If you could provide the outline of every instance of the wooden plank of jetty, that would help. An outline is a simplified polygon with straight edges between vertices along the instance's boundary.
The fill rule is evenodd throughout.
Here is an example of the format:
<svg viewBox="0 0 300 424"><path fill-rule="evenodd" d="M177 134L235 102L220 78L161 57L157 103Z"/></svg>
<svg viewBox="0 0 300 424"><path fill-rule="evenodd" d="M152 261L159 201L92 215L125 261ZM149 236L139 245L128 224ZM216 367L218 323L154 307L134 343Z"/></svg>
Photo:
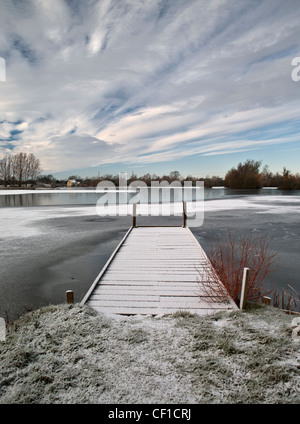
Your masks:
<svg viewBox="0 0 300 424"><path fill-rule="evenodd" d="M227 310L234 310L238 308L226 291L220 280L216 281L216 277L209 259L189 228L183 227L131 227L113 253L81 302L90 306L101 313L129 315L133 314L144 315L159 315L170 314L180 310L201 315ZM222 295L219 295L221 287Z"/></svg>

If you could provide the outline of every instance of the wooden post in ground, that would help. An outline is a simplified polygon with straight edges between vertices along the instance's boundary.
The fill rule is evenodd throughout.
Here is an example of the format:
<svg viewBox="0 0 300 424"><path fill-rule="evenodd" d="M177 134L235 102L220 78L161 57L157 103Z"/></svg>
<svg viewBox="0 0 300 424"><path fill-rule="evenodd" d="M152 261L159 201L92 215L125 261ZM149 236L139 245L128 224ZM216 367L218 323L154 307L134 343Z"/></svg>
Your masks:
<svg viewBox="0 0 300 424"><path fill-rule="evenodd" d="M136 203L133 203L133 216L132 214L133 218L133 222L132 225L135 229L136 227Z"/></svg>
<svg viewBox="0 0 300 424"><path fill-rule="evenodd" d="M185 201L181 202L183 203L183 228L186 228L186 222L187 218L186 211L186 203Z"/></svg>
<svg viewBox="0 0 300 424"><path fill-rule="evenodd" d="M66 293L66 302L70 304L73 304L74 302L74 292L71 290L67 290Z"/></svg>
<svg viewBox="0 0 300 424"><path fill-rule="evenodd" d="M246 303L248 279L249 277L249 268L246 268L245 266L243 273L242 288L241 292L240 305L240 309L243 310L245 306Z"/></svg>
<svg viewBox="0 0 300 424"><path fill-rule="evenodd" d="M266 305L270 305L271 303L271 298L266 296L263 296L262 299L262 303Z"/></svg>

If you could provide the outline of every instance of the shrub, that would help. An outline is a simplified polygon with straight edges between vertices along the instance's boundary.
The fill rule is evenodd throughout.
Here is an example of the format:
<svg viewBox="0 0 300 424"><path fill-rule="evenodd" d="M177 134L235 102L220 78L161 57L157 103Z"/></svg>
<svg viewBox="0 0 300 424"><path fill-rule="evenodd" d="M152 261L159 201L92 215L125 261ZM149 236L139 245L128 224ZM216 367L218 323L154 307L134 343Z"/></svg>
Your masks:
<svg viewBox="0 0 300 424"><path fill-rule="evenodd" d="M241 289L242 285L243 271L246 266L250 269L249 274L247 296L247 301L256 301L271 293L271 289L267 290L264 286L264 279L271 271L271 265L276 254L270 253L269 244L264 237L260 237L242 236L238 239L229 233L227 240L218 241L212 250L210 256L210 261L214 269L209 271L210 275L205 277L205 283L203 286L211 300L218 302L226 299L226 295L231 297L237 305L239 305Z"/></svg>
<svg viewBox="0 0 300 424"><path fill-rule="evenodd" d="M261 165L261 161L247 160L244 164L240 163L238 164L237 168L233 168L227 172L224 182L225 186L232 189L254 189L262 187L262 177L259 171Z"/></svg>

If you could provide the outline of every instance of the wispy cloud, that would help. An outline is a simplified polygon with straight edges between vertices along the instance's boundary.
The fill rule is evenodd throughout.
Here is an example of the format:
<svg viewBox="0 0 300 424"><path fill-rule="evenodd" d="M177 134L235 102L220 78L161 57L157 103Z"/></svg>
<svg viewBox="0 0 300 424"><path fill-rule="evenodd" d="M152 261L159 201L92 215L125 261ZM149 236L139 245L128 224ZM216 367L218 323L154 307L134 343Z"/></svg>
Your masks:
<svg viewBox="0 0 300 424"><path fill-rule="evenodd" d="M288 143L299 143L299 87L291 79L291 58L299 53L300 28L298 20L300 5L299 0L244 0L201 0L155 0L140 2L133 0L90 0L83 2L70 0L4 2L0 3L0 56L5 57L7 63L6 82L0 83L0 152L27 150L37 154L41 159L44 170L56 171L94 166L104 163L124 162L141 164L176 160L191 156L222 155L240 151L250 152L262 146L271 148Z"/></svg>

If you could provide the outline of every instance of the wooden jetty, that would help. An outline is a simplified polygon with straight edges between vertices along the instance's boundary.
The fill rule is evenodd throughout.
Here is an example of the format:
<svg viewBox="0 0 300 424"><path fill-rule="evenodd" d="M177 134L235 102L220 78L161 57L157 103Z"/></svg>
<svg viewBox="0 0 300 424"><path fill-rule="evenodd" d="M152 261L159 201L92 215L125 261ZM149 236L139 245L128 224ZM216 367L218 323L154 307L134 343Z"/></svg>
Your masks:
<svg viewBox="0 0 300 424"><path fill-rule="evenodd" d="M238 309L232 299L227 295L220 300L215 293L211 296L209 292L216 282L212 280L212 266L204 251L190 230L185 225L181 227L131 227L106 264L92 285L81 303L87 304L102 313L109 314L134 315L159 315L170 314L180 310L201 315L205 315L219 311Z"/></svg>

